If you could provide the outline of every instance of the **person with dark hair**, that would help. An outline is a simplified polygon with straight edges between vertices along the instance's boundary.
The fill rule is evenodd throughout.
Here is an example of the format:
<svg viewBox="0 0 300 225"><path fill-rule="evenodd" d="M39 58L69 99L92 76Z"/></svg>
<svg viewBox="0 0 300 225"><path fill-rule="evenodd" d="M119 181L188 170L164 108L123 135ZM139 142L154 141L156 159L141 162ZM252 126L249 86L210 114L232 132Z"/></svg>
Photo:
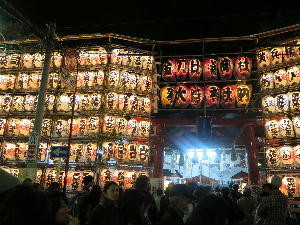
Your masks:
<svg viewBox="0 0 300 225"><path fill-rule="evenodd" d="M258 204L260 203L262 199L266 197L271 195L273 188L272 184L268 183L267 183L263 185L262 186L262 191L258 197L257 200ZM267 216L267 211L266 209L263 213L262 211L260 215L257 215L256 213L255 218L255 224L257 225L261 225L263 224L265 219Z"/></svg>
<svg viewBox="0 0 300 225"><path fill-rule="evenodd" d="M239 191L239 184L233 184L231 189L230 192L229 196L236 205L237 203L237 202L242 196L242 195Z"/></svg>
<svg viewBox="0 0 300 225"><path fill-rule="evenodd" d="M51 192L52 191L62 191L59 183L57 182L52 182L49 186L47 190L47 191Z"/></svg>
<svg viewBox="0 0 300 225"><path fill-rule="evenodd" d="M155 200L156 208L159 214L160 212L160 205L161 199L163 195L163 190L160 188L156 190L156 197L154 198Z"/></svg>
<svg viewBox="0 0 300 225"><path fill-rule="evenodd" d="M98 185L93 185L93 186L90 192L88 197L89 199L89 203L87 215L87 218L90 218L91 214L95 208L100 202L100 200L102 192L101 187Z"/></svg>
<svg viewBox="0 0 300 225"><path fill-rule="evenodd" d="M45 192L40 191L36 190L29 186L21 185L6 192L5 197L1 200L0 205L0 225L54 225L54 218L52 218L52 212L51 203Z"/></svg>
<svg viewBox="0 0 300 225"><path fill-rule="evenodd" d="M243 197L238 200L237 204L239 208L243 213L245 217L243 218L245 219L241 220L239 224L244 225L253 225L254 223L254 219L255 211L257 204L256 200L251 196L251 189L247 187L244 189L243 196Z"/></svg>
<svg viewBox="0 0 300 225"><path fill-rule="evenodd" d="M88 197L90 192L91 186L92 188L94 177L89 175L83 178L83 185L84 185L81 192L80 191L79 195L74 198L77 198L78 200L78 218L80 222L80 225L85 225L87 220L87 215L89 204L89 199Z"/></svg>
<svg viewBox="0 0 300 225"><path fill-rule="evenodd" d="M165 196L164 194L161 198L160 204L159 221L161 218L167 210L169 206L169 196L170 190L174 187L174 183L169 183L169 184L165 191Z"/></svg>
<svg viewBox="0 0 300 225"><path fill-rule="evenodd" d="M118 184L112 181L110 181L105 184L100 202L92 212L90 217L89 220L88 225L119 225L119 213L118 206L119 188Z"/></svg>
<svg viewBox="0 0 300 225"><path fill-rule="evenodd" d="M22 183L22 185L29 186L33 186L33 182L32 179L28 178L25 178Z"/></svg>
<svg viewBox="0 0 300 225"><path fill-rule="evenodd" d="M52 218L54 218L54 224L52 225L67 225L69 221L69 218L68 209L66 196L61 192L52 190L47 192L47 195L50 200L52 204Z"/></svg>

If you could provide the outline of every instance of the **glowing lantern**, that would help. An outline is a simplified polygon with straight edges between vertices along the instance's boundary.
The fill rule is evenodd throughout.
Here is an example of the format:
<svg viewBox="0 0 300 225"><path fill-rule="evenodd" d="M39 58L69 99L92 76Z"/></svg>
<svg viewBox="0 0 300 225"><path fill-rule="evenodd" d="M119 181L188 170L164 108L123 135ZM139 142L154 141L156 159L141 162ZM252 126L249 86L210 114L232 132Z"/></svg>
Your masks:
<svg viewBox="0 0 300 225"><path fill-rule="evenodd" d="M133 60L130 62L132 62L132 66L140 69L141 67L142 69L142 54L141 56L139 52L134 52L133 55L134 53Z"/></svg>
<svg viewBox="0 0 300 225"><path fill-rule="evenodd" d="M41 136L48 136L48 138L51 134L51 130L53 122L51 119L45 119L44 117L42 124Z"/></svg>
<svg viewBox="0 0 300 225"><path fill-rule="evenodd" d="M15 160L20 161L24 161L25 159L26 154L27 150L27 145L29 144L23 143L16 143L15 146Z"/></svg>
<svg viewBox="0 0 300 225"><path fill-rule="evenodd" d="M48 94L46 95L45 104L45 109L48 111L52 111L54 106L55 96L53 95Z"/></svg>
<svg viewBox="0 0 300 225"><path fill-rule="evenodd" d="M119 160L123 160L127 159L127 144L122 142L117 144L116 145L116 154L115 154L117 159Z"/></svg>
<svg viewBox="0 0 300 225"><path fill-rule="evenodd" d="M69 161L72 162L83 162L84 160L83 161L84 151L84 144L71 144L70 152L70 156Z"/></svg>
<svg viewBox="0 0 300 225"><path fill-rule="evenodd" d="M176 74L178 70L178 65L177 61L173 60L168 60L163 64L162 71L162 78L166 81L175 81L176 79Z"/></svg>
<svg viewBox="0 0 300 225"><path fill-rule="evenodd" d="M44 65L43 64L45 58L45 55L43 55L39 53L35 53L34 56L33 64L35 68L40 68Z"/></svg>
<svg viewBox="0 0 300 225"><path fill-rule="evenodd" d="M269 139L276 139L280 137L279 130L279 124L277 120L271 120L267 122L266 121L265 127L266 133L266 137Z"/></svg>
<svg viewBox="0 0 300 225"><path fill-rule="evenodd" d="M62 63L62 59L63 59L62 55L58 52L54 52L53 56L53 60L52 63L54 67L59 68L61 67Z"/></svg>
<svg viewBox="0 0 300 225"><path fill-rule="evenodd" d="M284 113L288 112L289 108L289 98L288 94L280 94L275 97L276 101L276 111L280 113Z"/></svg>
<svg viewBox="0 0 300 225"><path fill-rule="evenodd" d="M116 119L116 134L119 135L124 135L126 134L127 126L127 120L125 118L121 117L120 117Z"/></svg>
<svg viewBox="0 0 300 225"><path fill-rule="evenodd" d="M69 190L76 191L78 191L80 188L82 182L83 176L82 178L82 173L78 171L70 171L68 177L69 178L71 182L69 186Z"/></svg>
<svg viewBox="0 0 300 225"><path fill-rule="evenodd" d="M107 78L107 85L110 87L115 88L119 86L119 71L113 70L114 71L110 71Z"/></svg>
<svg viewBox="0 0 300 225"><path fill-rule="evenodd" d="M128 107L129 111L134 112L138 112L139 108L139 103L138 99L139 100L137 95L131 95L129 98L129 103Z"/></svg>
<svg viewBox="0 0 300 225"><path fill-rule="evenodd" d="M50 184L56 181L56 175L57 171L56 170L48 169L47 169L45 177L45 183L46 187L49 187Z"/></svg>
<svg viewBox="0 0 300 225"><path fill-rule="evenodd" d="M252 86L250 85L237 85L237 106L239 107L243 106L247 106L249 104L251 97L252 90Z"/></svg>
<svg viewBox="0 0 300 225"><path fill-rule="evenodd" d="M32 127L33 127L33 123L32 123L33 121L26 119L22 119L19 124L19 134L22 136L28 136L30 131L31 131Z"/></svg>
<svg viewBox="0 0 300 225"><path fill-rule="evenodd" d="M99 70L95 72L95 76L93 80L93 86L96 87L103 86L104 81L105 77L104 71L103 70Z"/></svg>
<svg viewBox="0 0 300 225"><path fill-rule="evenodd" d="M122 60L121 64L124 66L129 66L130 64L130 59L129 52L127 50L123 49L121 49L120 52L121 55L122 53Z"/></svg>
<svg viewBox="0 0 300 225"><path fill-rule="evenodd" d="M185 59L178 59L177 61L178 69L176 75L177 81L181 81L186 80L188 74L189 64L189 60Z"/></svg>
<svg viewBox="0 0 300 225"><path fill-rule="evenodd" d="M8 135L14 136L18 136L20 133L19 127L21 120L17 119L10 119L8 120L8 124L7 131Z"/></svg>
<svg viewBox="0 0 300 225"><path fill-rule="evenodd" d="M299 178L295 177L284 177L282 180L283 188L282 192L290 198L293 197L299 197L300 193L299 192Z"/></svg>
<svg viewBox="0 0 300 225"><path fill-rule="evenodd" d="M18 54L10 54L8 58L9 60L8 64L8 68L18 68L20 63L21 56Z"/></svg>
<svg viewBox="0 0 300 225"><path fill-rule="evenodd" d="M152 78L150 76L144 75L146 76L141 76L140 83L140 90L143 92L151 92L152 90Z"/></svg>
<svg viewBox="0 0 300 225"><path fill-rule="evenodd" d="M269 147L268 149L267 147L266 153L266 157L268 166L273 167L278 167L280 164L280 153L278 149L277 148L273 148Z"/></svg>
<svg viewBox="0 0 300 225"><path fill-rule="evenodd" d="M28 89L34 89L34 90L39 88L40 87L41 75L42 74L34 73L32 74L30 74L28 82Z"/></svg>
<svg viewBox="0 0 300 225"><path fill-rule="evenodd" d="M37 159L40 161L44 161L46 160L47 150L47 143L40 143L39 147L38 156L37 154ZM25 142L26 147L26 151L27 151L28 143L26 144Z"/></svg>
<svg viewBox="0 0 300 225"><path fill-rule="evenodd" d="M219 105L220 99L220 88L216 86L208 86L206 87L205 88L206 104L209 106L215 106Z"/></svg>
<svg viewBox="0 0 300 225"><path fill-rule="evenodd" d="M8 95L3 95L5 96L0 96L0 101L1 99L0 105L1 103L0 108L3 113L4 112L9 112L10 110L13 99L12 96Z"/></svg>
<svg viewBox="0 0 300 225"><path fill-rule="evenodd" d="M293 66L287 69L288 83L290 85L298 85L300 82L300 66Z"/></svg>
<svg viewBox="0 0 300 225"><path fill-rule="evenodd" d="M300 164L300 145L298 145L293 148L294 151L295 161L298 165L299 168Z"/></svg>
<svg viewBox="0 0 300 225"><path fill-rule="evenodd" d="M151 113L151 102L150 98L146 97L140 97L139 100L139 110L141 113L145 113L147 114Z"/></svg>
<svg viewBox="0 0 300 225"><path fill-rule="evenodd" d="M236 101L236 96L237 92L236 87L235 85L228 85L230 86L226 86L221 89L221 103L223 107L227 108L231 107L235 107Z"/></svg>
<svg viewBox="0 0 300 225"><path fill-rule="evenodd" d="M218 59L218 68L219 74L222 80L224 80L231 79L233 74L234 68L233 64L233 60L227 57L223 57Z"/></svg>
<svg viewBox="0 0 300 225"><path fill-rule="evenodd" d="M132 90L136 90L138 86L139 82L139 78L138 74L132 73L130 73L130 80L129 82L131 91Z"/></svg>
<svg viewBox="0 0 300 225"><path fill-rule="evenodd" d="M9 55L5 54L3 55L1 55L0 58L0 69L4 69L9 68L9 63L10 59Z"/></svg>
<svg viewBox="0 0 300 225"><path fill-rule="evenodd" d="M101 64L101 63L98 51L88 51L88 56L89 60L88 60L90 65L94 65L93 66Z"/></svg>
<svg viewBox="0 0 300 225"><path fill-rule="evenodd" d="M97 144L93 143L90 143L86 145L85 154L84 153L85 159L85 160L87 163L91 163L96 161L97 149Z"/></svg>
<svg viewBox="0 0 300 225"><path fill-rule="evenodd" d="M300 112L300 92L290 92L289 94L288 92L290 107L292 112Z"/></svg>
<svg viewBox="0 0 300 225"><path fill-rule="evenodd" d="M162 88L161 89L160 91L161 103L163 107L169 106L173 106L176 94L176 89L174 87L166 86Z"/></svg>
<svg viewBox="0 0 300 225"><path fill-rule="evenodd" d="M108 182L113 180L113 172L111 170L107 169L103 169L102 171L101 169L100 177L100 181L102 182L100 182L103 186Z"/></svg>
<svg viewBox="0 0 300 225"><path fill-rule="evenodd" d="M274 87L274 74L272 73L265 73L267 74L263 74L260 79L260 85L262 90L266 90L273 89Z"/></svg>
<svg viewBox="0 0 300 225"><path fill-rule="evenodd" d="M135 172L131 171L125 171L125 184L124 188L127 189L132 188L134 184L136 179L136 175Z"/></svg>
<svg viewBox="0 0 300 225"><path fill-rule="evenodd" d="M283 57L283 61L286 63L290 63L296 60L296 47L292 46L285 46L284 48Z"/></svg>
<svg viewBox="0 0 300 225"><path fill-rule="evenodd" d="M0 90L10 90L14 89L16 76L14 75L0 75Z"/></svg>
<svg viewBox="0 0 300 225"><path fill-rule="evenodd" d="M15 160L15 144L6 142L4 142L3 145L3 159L7 161L10 161Z"/></svg>
<svg viewBox="0 0 300 225"><path fill-rule="evenodd" d="M204 92L203 88L202 88L198 86L191 86L190 89L190 104L194 107L201 107L201 106L203 102L204 96Z"/></svg>
<svg viewBox="0 0 300 225"><path fill-rule="evenodd" d="M283 58L282 58L284 50L282 47L276 47L272 49L271 48L270 54L271 52L271 65L274 66L282 63Z"/></svg>
<svg viewBox="0 0 300 225"><path fill-rule="evenodd" d="M114 64L121 65L122 61L122 59L123 57L119 55L120 53L120 49L113 49L111 55L111 63Z"/></svg>
<svg viewBox="0 0 300 225"><path fill-rule="evenodd" d="M120 74L120 86L121 88L126 90L130 88L130 73L129 73L126 71L122 71Z"/></svg>
<svg viewBox="0 0 300 225"><path fill-rule="evenodd" d="M189 73L190 81L195 82L200 80L202 73L202 66L200 60L196 59L191 59L189 63Z"/></svg>
<svg viewBox="0 0 300 225"><path fill-rule="evenodd" d="M83 82L84 87L93 87L94 85L94 79L96 76L96 72L94 71L87 71L86 73L85 71L85 76Z"/></svg>
<svg viewBox="0 0 300 225"><path fill-rule="evenodd" d="M129 161L137 161L139 160L139 156L137 146L136 144L131 144L133 143L127 145L127 156Z"/></svg>
<svg viewBox="0 0 300 225"><path fill-rule="evenodd" d="M130 94L120 94L118 97L119 110L122 111L129 111L129 102Z"/></svg>
<svg viewBox="0 0 300 225"><path fill-rule="evenodd" d="M27 111L35 111L38 99L38 96L30 95L26 95L24 101L24 110Z"/></svg>
<svg viewBox="0 0 300 225"><path fill-rule="evenodd" d="M96 111L100 110L101 106L101 94L94 93L90 95L90 110L92 110Z"/></svg>
<svg viewBox="0 0 300 225"><path fill-rule="evenodd" d="M271 63L271 55L270 51L265 49L266 50L261 50L257 52L257 57L256 55L258 69L265 69L269 67Z"/></svg>
<svg viewBox="0 0 300 225"><path fill-rule="evenodd" d="M100 122L99 117L92 116L94 117L89 117L87 120L87 132L89 136L97 135L99 131L99 126Z"/></svg>
<svg viewBox="0 0 300 225"><path fill-rule="evenodd" d="M298 117L294 117L292 118L293 122L293 125L296 136L297 137L299 138L300 136L300 117L296 116Z"/></svg>
<svg viewBox="0 0 300 225"><path fill-rule="evenodd" d="M142 66L143 69L152 71L153 70L154 62L154 57L152 56L144 56L143 60L141 61L143 61Z"/></svg>
<svg viewBox="0 0 300 225"><path fill-rule="evenodd" d="M262 99L262 103L263 113L266 114L272 114L276 112L276 101L274 97L270 96L266 96Z"/></svg>
<svg viewBox="0 0 300 225"><path fill-rule="evenodd" d="M276 88L281 88L287 86L288 82L288 75L286 70L284 69L279 69L281 70L277 70L274 74L275 89Z"/></svg>
<svg viewBox="0 0 300 225"><path fill-rule="evenodd" d="M114 133L115 129L115 125L116 121L115 117L113 116L106 115L104 118L103 123L103 127L102 132L106 134L110 134Z"/></svg>
<svg viewBox="0 0 300 225"><path fill-rule="evenodd" d="M24 108L24 101L25 97L23 96L14 96L13 99L12 103L11 110L16 111L22 111L26 110Z"/></svg>
<svg viewBox="0 0 300 225"><path fill-rule="evenodd" d="M176 105L180 107L187 107L190 103L191 94L190 89L186 86L178 86L176 89L176 100L177 98L176 103Z"/></svg>
<svg viewBox="0 0 300 225"><path fill-rule="evenodd" d="M60 119L56 121L54 128L54 135L52 136L57 137L67 137L69 132L69 125L67 120L64 120Z"/></svg>
<svg viewBox="0 0 300 225"><path fill-rule="evenodd" d="M77 134L79 136L86 136L88 133L88 122L87 118L79 118L75 120L75 125L74 123L75 127L73 129L75 128L74 133L74 137ZM77 133L76 132L77 130Z"/></svg>
<svg viewBox="0 0 300 225"><path fill-rule="evenodd" d="M106 109L110 110L114 110L118 108L118 94L113 92L111 92L107 94L106 99L106 103L105 105Z"/></svg>
<svg viewBox="0 0 300 225"><path fill-rule="evenodd" d="M293 148L289 146L282 146L284 147L280 147L279 149L282 162L283 165L289 165L293 164L294 159L293 158Z"/></svg>
<svg viewBox="0 0 300 225"><path fill-rule="evenodd" d="M16 88L17 89L25 89L25 90L29 88L28 86L29 78L29 74L23 73L25 74L19 74L17 83Z"/></svg>
<svg viewBox="0 0 300 225"><path fill-rule="evenodd" d="M136 119L131 119L128 121L127 128L127 135L131 136L135 136L137 135L138 127L138 123Z"/></svg>
<svg viewBox="0 0 300 225"><path fill-rule="evenodd" d="M293 122L288 118L282 118L282 119L278 121L279 125L279 129L280 137L285 138L287 137L288 138L294 137L295 135L293 127Z"/></svg>
<svg viewBox="0 0 300 225"><path fill-rule="evenodd" d="M82 88L80 87L84 87L84 80L86 79L86 75L85 77L86 73L84 72L78 72L77 79L77 87Z"/></svg>
<svg viewBox="0 0 300 225"><path fill-rule="evenodd" d="M89 64L89 54L85 51L80 51L79 54L79 58L78 62L80 66L85 66Z"/></svg>
<svg viewBox="0 0 300 225"><path fill-rule="evenodd" d="M203 76L204 80L216 80L217 78L217 61L214 59L206 59L203 63Z"/></svg>
<svg viewBox="0 0 300 225"><path fill-rule="evenodd" d="M70 95L64 94L63 94L59 96L57 104L57 110L60 111L68 112L72 110L72 104L70 104L71 100L69 96Z"/></svg>
<svg viewBox="0 0 300 225"><path fill-rule="evenodd" d="M3 118L0 118L0 135L3 135L6 128L6 124L7 120Z"/></svg>
<svg viewBox="0 0 300 225"><path fill-rule="evenodd" d="M82 94L78 96L79 101L79 105L78 110L81 111L89 111L91 107L90 108L91 104L91 96L88 94Z"/></svg>
<svg viewBox="0 0 300 225"><path fill-rule="evenodd" d="M144 163L148 162L149 156L149 150L150 150L148 145L143 144L139 144L141 145L138 145L139 158L141 162L146 162Z"/></svg>
<svg viewBox="0 0 300 225"><path fill-rule="evenodd" d="M108 59L108 55L106 50L104 49L106 48L100 47L98 51L99 52L100 62L102 64L107 64Z"/></svg>
<svg viewBox="0 0 300 225"><path fill-rule="evenodd" d="M24 68L33 68L33 65L34 55L27 53L23 55L22 58L22 64Z"/></svg>
<svg viewBox="0 0 300 225"><path fill-rule="evenodd" d="M140 121L138 125L138 135L144 137L149 137L150 135L151 122L149 121Z"/></svg>
<svg viewBox="0 0 300 225"><path fill-rule="evenodd" d="M114 180L120 187L124 188L125 184L125 171L123 170L116 170L113 174Z"/></svg>
<svg viewBox="0 0 300 225"><path fill-rule="evenodd" d="M101 144L103 145L102 146L103 158L107 160L115 157L115 144L112 142L105 142Z"/></svg>
<svg viewBox="0 0 300 225"><path fill-rule="evenodd" d="M251 75L252 64L252 60L250 58L246 57L238 57L235 61L235 75L238 80L240 80L249 79Z"/></svg>

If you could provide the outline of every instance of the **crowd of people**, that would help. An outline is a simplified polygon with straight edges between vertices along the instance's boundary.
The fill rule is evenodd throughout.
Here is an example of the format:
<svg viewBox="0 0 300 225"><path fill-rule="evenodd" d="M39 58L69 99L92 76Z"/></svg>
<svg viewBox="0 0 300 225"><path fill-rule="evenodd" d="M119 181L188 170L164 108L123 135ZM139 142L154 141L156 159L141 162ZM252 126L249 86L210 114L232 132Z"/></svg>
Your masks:
<svg viewBox="0 0 300 225"><path fill-rule="evenodd" d="M132 189L122 190L117 183L111 181L106 183L103 188L94 184L93 176L88 176L83 179L83 187L81 192L68 199L62 191L59 183L54 182L45 190L41 190L40 185L34 183L29 179L25 179L22 184L14 177L4 171L0 170L0 225L185 225L289 225L287 220L288 210L288 199L279 190L281 179L273 178L271 183L263 185L261 194L256 198L252 197L250 188L245 188L242 195L238 190L238 185L234 185L230 188L226 187L213 189L209 186L200 186L195 183L183 184L170 184L165 192L160 188L154 196L150 192L151 188L149 178L143 175L138 177Z"/></svg>

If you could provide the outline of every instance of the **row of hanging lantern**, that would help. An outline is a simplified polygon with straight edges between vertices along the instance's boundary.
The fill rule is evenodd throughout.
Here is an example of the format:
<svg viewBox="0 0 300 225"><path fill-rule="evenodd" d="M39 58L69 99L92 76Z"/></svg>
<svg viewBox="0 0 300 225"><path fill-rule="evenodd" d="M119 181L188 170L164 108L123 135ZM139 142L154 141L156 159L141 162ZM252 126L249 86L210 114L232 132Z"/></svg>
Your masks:
<svg viewBox="0 0 300 225"><path fill-rule="evenodd" d="M190 81L199 81L203 75L203 80L215 80L219 77L224 80L232 79L233 75L234 77L239 80L249 79L251 75L252 64L252 60L250 58L241 56L233 59L226 57L215 59L206 59L202 62L197 59L176 59L168 60L163 64L162 71L162 78L166 81L183 81L188 79L188 77Z"/></svg>
<svg viewBox="0 0 300 225"><path fill-rule="evenodd" d="M19 176L19 169L17 168L13 168L4 166L0 166L1 169L14 176L17 177Z"/></svg>
<svg viewBox="0 0 300 225"><path fill-rule="evenodd" d="M102 142L102 147L103 157L105 160L116 159L123 162L135 162L148 163L149 158L150 148L148 144L140 144L136 142L127 143L121 142L117 143L111 142L104 142L103 144Z"/></svg>
<svg viewBox="0 0 300 225"><path fill-rule="evenodd" d="M286 117L284 117L278 120L275 119L269 120L265 123L266 137L269 139L277 139L292 138L296 137L299 138L300 136L300 117L296 116L292 118L292 120Z"/></svg>
<svg viewBox="0 0 300 225"><path fill-rule="evenodd" d="M296 145L298 146L283 146L276 148L278 147L268 147L266 150L266 155L267 163L269 167L280 167L291 166L300 167L300 145Z"/></svg>
<svg viewBox="0 0 300 225"><path fill-rule="evenodd" d="M263 69L267 69L271 67L279 66L285 63L290 64L288 63L300 62L300 50L299 43L300 45L300 40L295 40L291 42L286 44L285 46L281 46L270 48L261 49L257 51L257 57L256 55L258 69L263 70Z"/></svg>
<svg viewBox="0 0 300 225"><path fill-rule="evenodd" d="M262 90L270 90L276 88L283 88L289 86L299 85L300 83L300 65L296 65L289 67L286 69L283 68L275 71L274 73L272 72L262 74L261 78L260 79L260 85Z"/></svg>
<svg viewBox="0 0 300 225"><path fill-rule="evenodd" d="M250 102L252 90L252 86L244 84L240 84L236 85L229 85L221 88L217 86L213 85L203 87L197 86L193 86L189 87L185 86L176 86L178 87L170 86L166 86L161 89L160 93L161 103L163 107L170 107L174 106L179 107L186 107L190 105L193 107L200 107L204 104L208 106L219 106L220 104L224 107L234 107L237 105L238 107L247 106Z"/></svg>
<svg viewBox="0 0 300 225"><path fill-rule="evenodd" d="M280 188L279 189L283 194L291 198L300 197L300 180L299 176L296 176L292 174L291 175L283 174L279 175L281 176L276 175L274 176L280 177L282 180L282 184ZM268 178L268 182L271 182L271 180L273 176L271 176Z"/></svg>
<svg viewBox="0 0 300 225"><path fill-rule="evenodd" d="M132 188L135 182L135 181L139 176L144 175L149 176L148 172L146 171L140 171L124 170L118 169L120 170L106 169L102 169L100 173L100 185L103 187L106 183L110 181L114 181L121 187L127 189Z"/></svg>
<svg viewBox="0 0 300 225"><path fill-rule="evenodd" d="M274 97L269 95L262 98L262 103L263 113L266 114L277 114L275 113L284 114L288 114L289 112L298 113L300 112L300 92L291 92L283 94L279 94Z"/></svg>

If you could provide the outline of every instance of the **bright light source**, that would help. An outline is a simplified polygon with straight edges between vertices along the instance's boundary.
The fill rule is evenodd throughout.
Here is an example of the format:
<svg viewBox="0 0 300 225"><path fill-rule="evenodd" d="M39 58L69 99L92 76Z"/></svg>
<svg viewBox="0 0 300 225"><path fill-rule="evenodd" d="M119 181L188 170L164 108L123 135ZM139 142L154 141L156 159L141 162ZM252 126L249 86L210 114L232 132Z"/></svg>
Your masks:
<svg viewBox="0 0 300 225"><path fill-rule="evenodd" d="M203 155L203 152L197 152L198 159L201 160Z"/></svg>
<svg viewBox="0 0 300 225"><path fill-rule="evenodd" d="M207 154L210 159L214 159L216 156L216 152L212 151L208 151L210 152L207 152Z"/></svg>
<svg viewBox="0 0 300 225"><path fill-rule="evenodd" d="M191 158L193 158L194 154L194 152L193 151L189 151L188 153L188 157Z"/></svg>

